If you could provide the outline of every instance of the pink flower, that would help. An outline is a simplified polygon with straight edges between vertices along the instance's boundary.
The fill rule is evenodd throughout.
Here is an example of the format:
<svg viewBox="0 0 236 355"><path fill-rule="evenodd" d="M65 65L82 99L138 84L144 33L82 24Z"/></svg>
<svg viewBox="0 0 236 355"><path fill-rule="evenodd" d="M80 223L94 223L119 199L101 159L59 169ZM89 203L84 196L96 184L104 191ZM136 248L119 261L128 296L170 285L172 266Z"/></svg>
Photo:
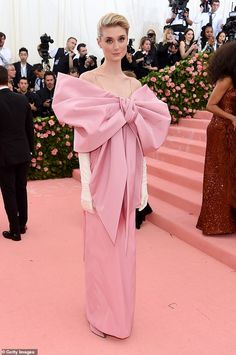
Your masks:
<svg viewBox="0 0 236 355"><path fill-rule="evenodd" d="M69 139L70 137L67 133L65 136L65 139Z"/></svg>
<svg viewBox="0 0 236 355"><path fill-rule="evenodd" d="M197 102L200 102L200 100L201 99L197 98L196 97L195 102L199 103Z"/></svg>
<svg viewBox="0 0 236 355"><path fill-rule="evenodd" d="M42 161L44 159L40 156L38 156L37 159L38 161Z"/></svg>
<svg viewBox="0 0 236 355"><path fill-rule="evenodd" d="M36 163L32 163L31 165L32 167L36 167Z"/></svg>
<svg viewBox="0 0 236 355"><path fill-rule="evenodd" d="M54 148L55 149L51 150L51 155L56 156L58 152L58 149Z"/></svg>
<svg viewBox="0 0 236 355"><path fill-rule="evenodd" d="M41 152L40 150L38 153L38 156L42 156L43 154L42 150Z"/></svg>
<svg viewBox="0 0 236 355"><path fill-rule="evenodd" d="M55 132L53 130L51 133L52 136L55 136Z"/></svg>
<svg viewBox="0 0 236 355"><path fill-rule="evenodd" d="M173 89L175 87L175 83L174 82L170 82L172 83L170 84Z"/></svg>
<svg viewBox="0 0 236 355"><path fill-rule="evenodd" d="M199 72L202 71L203 68L202 65L198 64L200 65L197 65L197 69Z"/></svg>
<svg viewBox="0 0 236 355"><path fill-rule="evenodd" d="M185 84L183 83L181 83L180 86L181 88L185 88Z"/></svg>
<svg viewBox="0 0 236 355"><path fill-rule="evenodd" d="M202 96L206 99L207 99L209 95L207 94L209 93L206 93Z"/></svg>
<svg viewBox="0 0 236 355"><path fill-rule="evenodd" d="M48 170L47 166L46 168L45 166L43 170L45 171L43 172L45 172L49 171Z"/></svg>
<svg viewBox="0 0 236 355"><path fill-rule="evenodd" d="M32 163L36 163L36 159L34 158L32 158L31 161Z"/></svg>
<svg viewBox="0 0 236 355"><path fill-rule="evenodd" d="M190 84L194 84L195 80L194 82L194 79L188 79L188 80Z"/></svg>
<svg viewBox="0 0 236 355"><path fill-rule="evenodd" d="M155 83L157 81L156 77L151 77L150 80L151 81Z"/></svg>
<svg viewBox="0 0 236 355"><path fill-rule="evenodd" d="M192 60L193 59L189 60L189 64L193 64L195 62Z"/></svg>
<svg viewBox="0 0 236 355"><path fill-rule="evenodd" d="M181 90L180 86L176 86L176 90L179 91Z"/></svg>
<svg viewBox="0 0 236 355"><path fill-rule="evenodd" d="M177 122L177 118L173 116L172 115L172 120L173 122Z"/></svg>
<svg viewBox="0 0 236 355"><path fill-rule="evenodd" d="M205 78L207 76L207 72L203 72L202 76L203 75Z"/></svg>
<svg viewBox="0 0 236 355"><path fill-rule="evenodd" d="M165 75L164 78L166 81L169 80L169 76L167 75Z"/></svg>
<svg viewBox="0 0 236 355"><path fill-rule="evenodd" d="M40 138L41 136L41 134L39 133L37 133L37 137Z"/></svg>
<svg viewBox="0 0 236 355"><path fill-rule="evenodd" d="M36 149L42 148L41 147L41 143L37 143L36 145Z"/></svg>
<svg viewBox="0 0 236 355"><path fill-rule="evenodd" d="M67 156L67 157L69 160L73 157L73 153L71 151Z"/></svg>
<svg viewBox="0 0 236 355"><path fill-rule="evenodd" d="M189 115L188 115L184 118L189 119L193 118Z"/></svg>
<svg viewBox="0 0 236 355"><path fill-rule="evenodd" d="M71 146L71 143L68 141L67 140L65 144L67 147Z"/></svg>
<svg viewBox="0 0 236 355"><path fill-rule="evenodd" d="M167 101L166 97L161 98L162 101L165 102Z"/></svg>
<svg viewBox="0 0 236 355"><path fill-rule="evenodd" d="M166 97L170 96L171 93L170 90L166 90L165 92L165 96L168 96Z"/></svg>
<svg viewBox="0 0 236 355"><path fill-rule="evenodd" d="M43 136L44 138L48 138L48 134L46 133L44 133Z"/></svg>
<svg viewBox="0 0 236 355"><path fill-rule="evenodd" d="M172 66L168 69L172 72L175 70L175 66Z"/></svg>
<svg viewBox="0 0 236 355"><path fill-rule="evenodd" d="M50 126L53 126L55 123L51 118L48 122Z"/></svg>
<svg viewBox="0 0 236 355"><path fill-rule="evenodd" d="M186 92L186 89L182 89L182 93L185 94L186 94L187 90Z"/></svg>
<svg viewBox="0 0 236 355"><path fill-rule="evenodd" d="M178 114L181 115L184 113L182 111L178 111Z"/></svg>
<svg viewBox="0 0 236 355"><path fill-rule="evenodd" d="M41 168L41 166L40 165L36 165L36 167L39 171Z"/></svg>

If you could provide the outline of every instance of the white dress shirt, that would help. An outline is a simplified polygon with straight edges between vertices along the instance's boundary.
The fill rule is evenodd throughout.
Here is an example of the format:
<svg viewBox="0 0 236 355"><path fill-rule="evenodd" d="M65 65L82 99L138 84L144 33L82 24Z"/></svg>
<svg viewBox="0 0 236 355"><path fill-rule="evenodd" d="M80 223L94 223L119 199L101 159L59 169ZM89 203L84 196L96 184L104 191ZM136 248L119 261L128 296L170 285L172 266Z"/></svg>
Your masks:
<svg viewBox="0 0 236 355"><path fill-rule="evenodd" d="M212 24L214 37L216 37L218 33L222 30L221 26L223 23L223 19L222 15L219 11L219 10L214 13L212 13ZM201 28L207 24L210 23L210 16L211 12L207 12L209 13L199 13L193 22L199 26L197 36L198 37L200 36Z"/></svg>
<svg viewBox="0 0 236 355"><path fill-rule="evenodd" d="M0 47L0 65L4 66L10 63L11 57L11 52L9 48L4 47Z"/></svg>

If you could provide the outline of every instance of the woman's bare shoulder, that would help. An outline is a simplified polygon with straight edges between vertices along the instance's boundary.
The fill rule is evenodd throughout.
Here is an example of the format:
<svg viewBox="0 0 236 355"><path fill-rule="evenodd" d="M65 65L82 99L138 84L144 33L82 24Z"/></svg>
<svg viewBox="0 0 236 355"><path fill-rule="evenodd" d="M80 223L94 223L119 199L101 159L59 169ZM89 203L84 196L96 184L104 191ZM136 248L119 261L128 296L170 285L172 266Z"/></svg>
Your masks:
<svg viewBox="0 0 236 355"><path fill-rule="evenodd" d="M218 80L216 84L219 87L224 87L225 89L229 89L233 87L233 82L231 77L230 76L226 76L228 77L225 77L221 79Z"/></svg>
<svg viewBox="0 0 236 355"><path fill-rule="evenodd" d="M96 79L95 78L97 74L97 69L97 68L90 71L85 72L80 75L80 78L84 80L88 81L92 83L94 83Z"/></svg>
<svg viewBox="0 0 236 355"><path fill-rule="evenodd" d="M131 83L132 91L134 91L141 87L142 85L140 81L135 78L130 77Z"/></svg>

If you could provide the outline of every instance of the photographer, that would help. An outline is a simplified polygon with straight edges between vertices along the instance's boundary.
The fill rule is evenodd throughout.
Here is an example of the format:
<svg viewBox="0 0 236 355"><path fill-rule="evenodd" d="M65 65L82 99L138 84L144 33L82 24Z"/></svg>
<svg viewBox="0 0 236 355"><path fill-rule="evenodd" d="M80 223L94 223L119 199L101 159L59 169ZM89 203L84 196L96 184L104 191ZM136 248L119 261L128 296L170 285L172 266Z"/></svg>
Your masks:
<svg viewBox="0 0 236 355"><path fill-rule="evenodd" d="M33 117L37 117L39 113L38 110L40 106L40 101L39 96L35 93L31 91L29 91L29 82L27 78L25 77L21 77L18 83L18 92L26 97L30 105Z"/></svg>
<svg viewBox="0 0 236 355"><path fill-rule="evenodd" d="M174 3L171 10L170 15L166 20L166 24L169 24L170 26L173 30L177 39L180 40L182 35L189 25L191 26L193 22L189 17L189 8L185 7L188 1L178 0L180 1L170 1L170 4Z"/></svg>
<svg viewBox="0 0 236 355"><path fill-rule="evenodd" d="M53 100L56 78L54 73L50 71L46 71L44 75L44 88L43 88L36 92L40 99L40 106L39 110L42 117L53 115L54 113L52 109L52 100Z"/></svg>
<svg viewBox="0 0 236 355"><path fill-rule="evenodd" d="M58 72L59 72L67 74L69 72L69 68L73 68L73 59L75 56L74 50L77 43L77 39L73 37L69 37L67 40L65 48L61 48L50 50L49 53L50 58L54 58L54 62L53 71L56 76Z"/></svg>
<svg viewBox="0 0 236 355"><path fill-rule="evenodd" d="M140 43L140 50L137 51L134 55L134 60L136 61L137 67L136 74L138 79L139 79L147 75L152 71L157 71L157 60L156 56L153 56L151 52L151 42L149 38L145 36L141 38Z"/></svg>
<svg viewBox="0 0 236 355"><path fill-rule="evenodd" d="M208 1L202 0L200 6L200 10L201 12L199 13L194 21L195 24L198 24L199 28L199 33L201 29L208 24L212 25L214 38L215 37L216 37L218 33L222 30L223 24L223 18L221 13L220 12L220 0L216 0Z"/></svg>

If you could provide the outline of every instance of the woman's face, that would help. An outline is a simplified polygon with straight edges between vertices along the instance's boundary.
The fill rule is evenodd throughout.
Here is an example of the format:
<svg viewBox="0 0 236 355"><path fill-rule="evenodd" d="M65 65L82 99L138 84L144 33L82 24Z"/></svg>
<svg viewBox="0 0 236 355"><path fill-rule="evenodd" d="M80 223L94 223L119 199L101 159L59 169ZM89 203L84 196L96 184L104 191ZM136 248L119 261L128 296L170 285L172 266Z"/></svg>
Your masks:
<svg viewBox="0 0 236 355"><path fill-rule="evenodd" d="M173 33L170 31L169 30L166 34L166 39L168 42L172 42L174 37Z"/></svg>
<svg viewBox="0 0 236 355"><path fill-rule="evenodd" d="M222 43L224 42L226 38L226 34L223 32L219 35L218 40L219 41L217 42Z"/></svg>
<svg viewBox="0 0 236 355"><path fill-rule="evenodd" d="M189 42L193 39L194 35L193 31L188 31L185 35L185 39Z"/></svg>
<svg viewBox="0 0 236 355"><path fill-rule="evenodd" d="M213 37L213 28L211 27L207 27L205 30L205 35L207 39L209 39Z"/></svg>
<svg viewBox="0 0 236 355"><path fill-rule="evenodd" d="M127 51L128 36L126 30L120 26L113 26L111 27L103 27L101 32L101 36L97 39L99 46L102 48L105 59L109 61L120 61L125 55Z"/></svg>
<svg viewBox="0 0 236 355"><path fill-rule="evenodd" d="M143 44L141 49L144 51L149 52L151 49L151 42L149 40L145 40L145 42Z"/></svg>

